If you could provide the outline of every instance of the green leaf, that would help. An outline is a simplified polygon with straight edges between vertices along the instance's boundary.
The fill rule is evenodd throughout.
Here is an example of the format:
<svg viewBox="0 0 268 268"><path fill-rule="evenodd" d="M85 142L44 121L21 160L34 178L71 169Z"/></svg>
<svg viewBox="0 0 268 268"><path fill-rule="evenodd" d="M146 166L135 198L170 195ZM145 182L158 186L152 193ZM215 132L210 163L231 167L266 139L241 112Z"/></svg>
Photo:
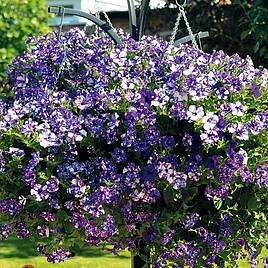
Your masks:
<svg viewBox="0 0 268 268"><path fill-rule="evenodd" d="M71 223L67 222L65 223L64 224L64 228L66 232L66 233L70 234L74 232L75 228L74 227Z"/></svg>
<svg viewBox="0 0 268 268"><path fill-rule="evenodd" d="M260 42L258 41L255 45L253 49L255 53L257 53L260 47Z"/></svg>
<svg viewBox="0 0 268 268"><path fill-rule="evenodd" d="M259 53L260 56L264 56L268 51L268 49L266 47L262 47L259 52Z"/></svg>
<svg viewBox="0 0 268 268"><path fill-rule="evenodd" d="M173 202L174 201L173 192L171 189L167 189L167 190L163 192L163 197L166 203L168 204Z"/></svg>
<svg viewBox="0 0 268 268"><path fill-rule="evenodd" d="M58 214L56 214L58 219L61 220L66 220L68 217L67 213L65 211L61 210L56 213Z"/></svg>
<svg viewBox="0 0 268 268"><path fill-rule="evenodd" d="M218 211L221 207L223 202L222 203L222 199L218 198L214 198L213 201L215 207Z"/></svg>
<svg viewBox="0 0 268 268"><path fill-rule="evenodd" d="M259 203L256 197L253 197L249 199L247 204L248 208L248 209L253 210L255 210L259 208Z"/></svg>
<svg viewBox="0 0 268 268"><path fill-rule="evenodd" d="M243 40L247 38L251 33L251 30L249 29L247 30L242 32L240 36L241 40Z"/></svg>
<svg viewBox="0 0 268 268"><path fill-rule="evenodd" d="M80 238L75 240L75 245L77 245L80 249L84 247L85 245L85 243L83 239Z"/></svg>

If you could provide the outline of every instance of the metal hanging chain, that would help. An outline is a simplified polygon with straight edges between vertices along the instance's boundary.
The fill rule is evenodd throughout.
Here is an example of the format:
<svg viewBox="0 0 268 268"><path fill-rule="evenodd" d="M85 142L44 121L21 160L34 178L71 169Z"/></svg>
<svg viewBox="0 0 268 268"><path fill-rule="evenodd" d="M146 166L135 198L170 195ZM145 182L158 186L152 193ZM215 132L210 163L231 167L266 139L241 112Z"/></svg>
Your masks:
<svg viewBox="0 0 268 268"><path fill-rule="evenodd" d="M96 0L95 3L95 9L96 11L95 16L99 19L100 19L100 15L101 13L103 14L108 25L116 32L116 31L109 17L105 11L100 9L98 4L98 0ZM100 27L96 27L96 35L98 32L98 28Z"/></svg>
<svg viewBox="0 0 268 268"><path fill-rule="evenodd" d="M58 79L59 79L62 72L65 66L65 65L68 61L67 52L67 48L65 40L64 40L62 44L63 46L63 58L60 65L58 74L56 80L55 84L56 82L57 84Z"/></svg>
<svg viewBox="0 0 268 268"><path fill-rule="evenodd" d="M179 12L177 17L175 25L173 29L172 36L171 36L169 44L172 45L174 44L176 36L179 26L182 15L181 12Z"/></svg>
<svg viewBox="0 0 268 268"><path fill-rule="evenodd" d="M174 45L176 35L178 31L179 26L182 15L181 9L179 7L179 12L177 17L176 22L173 29L172 36L171 36L169 44L172 45ZM187 0L184 0L184 3L181 5L179 4L177 0L176 1L176 5L180 7L182 7L186 6Z"/></svg>
<svg viewBox="0 0 268 268"><path fill-rule="evenodd" d="M115 31L116 31L116 30L113 25L109 17L105 11L100 12L102 13L103 13L104 17L105 17L106 21L111 28ZM87 30L87 26L88 28L89 24L87 21L84 27L84 31L86 32ZM99 18L100 18L100 13L99 11L98 14L96 12L96 17ZM99 26L96 26L96 30L97 32L97 27Z"/></svg>
<svg viewBox="0 0 268 268"><path fill-rule="evenodd" d="M185 22L188 32L192 40L193 47L197 49L199 49L194 35L193 34L193 33L187 18L186 15L185 11L183 6L181 6L179 7Z"/></svg>
<svg viewBox="0 0 268 268"><path fill-rule="evenodd" d="M185 11L184 6L185 8L187 0L184 0L184 1L183 5L179 4L178 1L179 0L176 0L176 3L179 8L179 12L176 21L169 44L172 45L174 45L175 39L179 26L181 18L183 17L184 20L186 25L187 30L189 34L194 48L199 49L194 35L193 36L192 30L188 21Z"/></svg>
<svg viewBox="0 0 268 268"><path fill-rule="evenodd" d="M103 14L106 20L106 21L111 28L115 30L115 29L108 15L105 11L102 11Z"/></svg>

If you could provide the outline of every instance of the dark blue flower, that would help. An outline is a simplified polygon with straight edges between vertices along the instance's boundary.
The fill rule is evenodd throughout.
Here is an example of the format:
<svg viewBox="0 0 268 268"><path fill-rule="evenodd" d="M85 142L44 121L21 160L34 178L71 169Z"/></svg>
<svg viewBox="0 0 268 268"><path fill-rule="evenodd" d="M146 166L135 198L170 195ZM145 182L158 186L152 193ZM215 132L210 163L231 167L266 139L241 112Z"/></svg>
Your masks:
<svg viewBox="0 0 268 268"><path fill-rule="evenodd" d="M144 166L143 170L143 174L142 176L144 180L154 180L157 175L157 170L155 166L156 165L151 165L153 164L145 166Z"/></svg>
<svg viewBox="0 0 268 268"><path fill-rule="evenodd" d="M163 147L169 149L175 146L176 143L174 137L172 136L163 136L165 137L161 137L161 143Z"/></svg>
<svg viewBox="0 0 268 268"><path fill-rule="evenodd" d="M205 163L206 166L211 169L215 169L219 164L220 163L219 158L215 155L212 156L207 158L206 162Z"/></svg>
<svg viewBox="0 0 268 268"><path fill-rule="evenodd" d="M113 152L112 151L112 156L115 161L116 162L118 163L126 161L127 157L126 152L124 149L119 148L115 148Z"/></svg>
<svg viewBox="0 0 268 268"><path fill-rule="evenodd" d="M143 234L143 238L144 240L149 242L152 241L156 240L158 235L158 231L154 228L148 228L150 229L146 229L143 233L142 236Z"/></svg>

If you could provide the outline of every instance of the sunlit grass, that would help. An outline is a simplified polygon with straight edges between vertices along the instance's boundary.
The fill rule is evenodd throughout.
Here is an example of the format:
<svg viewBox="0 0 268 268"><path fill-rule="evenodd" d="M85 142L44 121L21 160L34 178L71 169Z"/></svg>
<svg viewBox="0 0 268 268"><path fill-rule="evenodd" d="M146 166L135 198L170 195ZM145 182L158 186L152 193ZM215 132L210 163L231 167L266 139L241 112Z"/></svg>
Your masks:
<svg viewBox="0 0 268 268"><path fill-rule="evenodd" d="M35 248L35 244L28 240L20 240L15 238L11 238L6 241L0 241L0 268L20 268L26 264L30 264L37 268L130 268L130 253L127 251L120 252L120 256L118 257L113 256L112 254L100 248L88 248L86 247L78 252L77 256L69 259L66 263L56 264L47 263L46 258L38 256ZM250 268L250 263L246 260L240 260L239 263L239 268ZM264 250L261 255L264 256L268 256L268 252ZM258 268L263 268L263 264L261 262L258 266Z"/></svg>
<svg viewBox="0 0 268 268"><path fill-rule="evenodd" d="M130 268L130 255L128 251L121 252L119 257L116 257L110 253L105 250L98 248L85 248L78 252L78 256L71 258L65 263L55 264L47 263L46 258L37 255L34 243L28 240L22 240L11 238L6 241L0 241L0 268L21 268L23 265L30 264L37 268L92 268L90 267L99 268Z"/></svg>

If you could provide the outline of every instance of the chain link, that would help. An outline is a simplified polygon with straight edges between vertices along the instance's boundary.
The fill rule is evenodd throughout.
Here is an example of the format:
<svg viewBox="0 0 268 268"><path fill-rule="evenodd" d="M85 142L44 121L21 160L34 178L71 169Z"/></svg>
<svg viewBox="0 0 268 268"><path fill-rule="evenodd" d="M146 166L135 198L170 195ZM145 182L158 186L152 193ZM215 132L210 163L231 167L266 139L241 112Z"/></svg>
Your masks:
<svg viewBox="0 0 268 268"><path fill-rule="evenodd" d="M181 12L179 12L177 17L175 25L173 29L172 36L171 36L169 44L172 45L174 44L176 35L177 33L180 22L182 16Z"/></svg>
<svg viewBox="0 0 268 268"><path fill-rule="evenodd" d="M63 46L63 58L60 65L59 70L59 71L56 78L55 85L56 85L58 80L59 80L61 74L65 66L65 65L68 61L67 52L66 41L64 40L62 44Z"/></svg>
<svg viewBox="0 0 268 268"><path fill-rule="evenodd" d="M198 45L196 41L195 36L194 36L191 28L186 15L184 7L186 3L186 1L185 0L183 5L178 4L177 0L176 3L179 7L179 11L174 28L171 36L169 44L172 45L174 44L176 35L178 30L181 18L183 17L188 32L191 38L192 43L194 48L199 49Z"/></svg>
<svg viewBox="0 0 268 268"><path fill-rule="evenodd" d="M110 27L114 30L115 30L115 29L108 15L105 11L101 10L100 9L98 4L98 0L96 0L95 3L95 9L96 11L95 16L99 19L100 19L100 15L102 12L104 16L106 20L106 21ZM98 32L98 28L96 25L96 35Z"/></svg>
<svg viewBox="0 0 268 268"><path fill-rule="evenodd" d="M62 42L61 38L62 40L63 21L64 22L65 11L64 7L60 7L60 11L62 14L61 13L61 18L59 28L58 38L58 42L60 43Z"/></svg>
<svg viewBox="0 0 268 268"><path fill-rule="evenodd" d="M103 14L107 22L112 29L115 29L113 26L111 21L109 17L105 11L102 11Z"/></svg>
<svg viewBox="0 0 268 268"><path fill-rule="evenodd" d="M184 19L188 32L191 38L192 42L194 48L198 49L198 47L195 37L192 32L192 30L189 23L187 18L186 15L186 14L183 7L180 7L180 10Z"/></svg>

